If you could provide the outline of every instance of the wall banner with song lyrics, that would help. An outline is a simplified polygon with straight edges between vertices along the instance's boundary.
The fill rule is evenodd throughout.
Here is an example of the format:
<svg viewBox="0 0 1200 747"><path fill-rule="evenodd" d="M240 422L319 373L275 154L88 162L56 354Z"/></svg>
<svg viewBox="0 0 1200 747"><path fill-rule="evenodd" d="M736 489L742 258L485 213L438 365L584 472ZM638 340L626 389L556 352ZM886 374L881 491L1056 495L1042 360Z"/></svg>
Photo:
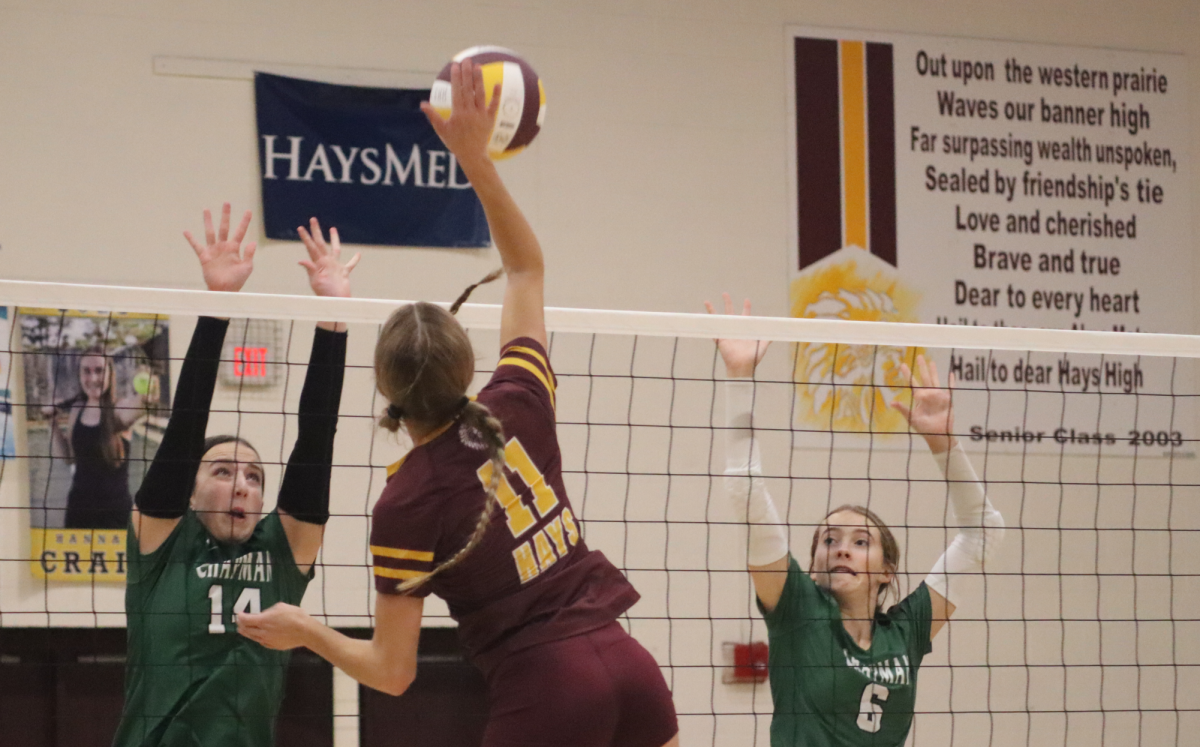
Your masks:
<svg viewBox="0 0 1200 747"><path fill-rule="evenodd" d="M934 36L796 27L788 29L791 205L790 307L792 316L947 324L1185 333L1193 330L1187 61L1182 55ZM1195 391L1191 362L1080 355L930 350L944 380L951 371L964 392L956 401L956 428L968 445L1092 453L1100 446L1115 450L1152 446L1148 453L1168 453L1198 437L1191 399L1148 395ZM905 433L907 424L888 404L902 393L900 363L920 351L892 348L864 351L845 346L799 345L795 369L799 398L797 423L850 432Z"/></svg>
<svg viewBox="0 0 1200 747"><path fill-rule="evenodd" d="M441 247L488 247L491 238L482 207L454 158L418 107L430 91L347 86L255 73L255 86L264 228L269 238L299 241L296 229L315 215L325 227L337 227L343 243Z"/></svg>

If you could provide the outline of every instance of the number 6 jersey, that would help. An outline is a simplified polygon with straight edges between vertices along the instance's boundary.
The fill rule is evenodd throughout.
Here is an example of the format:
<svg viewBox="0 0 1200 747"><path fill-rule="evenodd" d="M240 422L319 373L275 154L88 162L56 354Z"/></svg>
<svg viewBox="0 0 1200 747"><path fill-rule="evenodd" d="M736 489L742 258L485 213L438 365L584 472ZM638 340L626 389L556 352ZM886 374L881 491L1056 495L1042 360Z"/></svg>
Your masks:
<svg viewBox="0 0 1200 747"><path fill-rule="evenodd" d="M556 381L542 346L530 338L517 338L504 347L496 371L477 397L503 425L506 463L491 521L482 542L461 561L410 592L414 597L435 593L446 601L468 655L485 673L509 652L587 632L611 622L639 599L637 592L601 552L588 550L564 488L554 409ZM400 583L423 576L465 547L485 506L492 467L480 434L458 421L436 438L411 450L401 462L391 468L388 482L374 509L371 536L376 590L380 593L396 594Z"/></svg>
<svg viewBox="0 0 1200 747"><path fill-rule="evenodd" d="M932 613L929 591L924 583L893 608L876 616L870 649L862 650L845 630L837 601L801 569L794 558L789 558L788 576L780 601L771 612L763 611L769 634L769 675L774 707L771 729L771 747L902 747L913 719L918 669L925 654L931 651L930 633Z"/></svg>

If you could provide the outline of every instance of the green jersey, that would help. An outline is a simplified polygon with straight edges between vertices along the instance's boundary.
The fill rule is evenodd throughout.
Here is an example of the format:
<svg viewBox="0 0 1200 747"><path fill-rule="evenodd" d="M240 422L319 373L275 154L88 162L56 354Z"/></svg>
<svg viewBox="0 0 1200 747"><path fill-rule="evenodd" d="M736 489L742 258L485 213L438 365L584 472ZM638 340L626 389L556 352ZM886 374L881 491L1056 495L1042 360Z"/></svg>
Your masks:
<svg viewBox="0 0 1200 747"><path fill-rule="evenodd" d="M127 591L128 659L124 710L113 747L274 747L274 720L279 709L289 654L264 648L236 633L236 612L259 612L280 601L299 605L313 572L304 575L297 567L278 514L273 512L260 521L249 540L239 545L224 545L215 541L190 509L166 541L152 553L142 554L130 530Z"/></svg>
<svg viewBox="0 0 1200 747"><path fill-rule="evenodd" d="M932 611L928 588L923 584L900 603L875 619L870 650L860 648L844 628L838 603L828 591L820 588L792 557L786 583L778 605L770 612L763 611L769 634L769 673L774 709L771 731L771 747L900 747L906 739L913 718L918 668L924 655L931 651L930 634Z"/></svg>

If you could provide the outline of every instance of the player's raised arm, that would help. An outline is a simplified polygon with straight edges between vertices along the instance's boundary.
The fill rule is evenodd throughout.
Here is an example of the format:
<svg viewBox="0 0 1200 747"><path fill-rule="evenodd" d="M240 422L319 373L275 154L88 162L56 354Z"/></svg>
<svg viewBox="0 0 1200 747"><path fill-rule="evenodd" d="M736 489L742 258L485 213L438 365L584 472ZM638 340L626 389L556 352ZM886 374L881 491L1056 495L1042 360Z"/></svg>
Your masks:
<svg viewBox="0 0 1200 747"><path fill-rule="evenodd" d="M486 150L500 98L497 87L490 106L485 105L486 98L481 69L468 60L453 65L451 71L452 115L445 120L425 101L421 107L437 133L455 156L480 200L486 213L494 242L500 254L507 277L501 324L501 347L517 337L530 337L544 346L546 342L544 315L544 265L542 251L533 230L505 186Z"/></svg>
<svg viewBox="0 0 1200 747"><path fill-rule="evenodd" d="M209 414L228 320L200 316L181 369L169 422L155 457L136 495L131 522L141 553L148 554L157 549L176 527L188 508L201 458ZM255 242L241 246L251 219L249 210L230 235L231 206L227 203L223 207L219 228L215 230L210 211L204 211L206 242L203 246L187 230L183 233L197 254L208 291L238 292L252 273Z"/></svg>
<svg viewBox="0 0 1200 747"><path fill-rule="evenodd" d="M769 341L718 339L717 344L726 368L726 454L725 489L738 520L749 525L747 562L758 598L769 612L778 604L786 583L789 559L787 534L763 481L760 450L753 429L754 371L769 347ZM725 314L732 314L733 306L729 294L724 293ZM746 299L742 315L750 315L750 301ZM706 308L710 314L715 312L713 305L706 301Z"/></svg>
<svg viewBox="0 0 1200 747"><path fill-rule="evenodd" d="M930 592L932 611L931 639L942 629L956 608L950 587L953 577L981 572L985 561L1003 540L1005 525L1001 515L988 500L984 487L954 434L952 392L954 381L952 373L945 388L941 387L935 363L918 355L915 374L903 363L901 373L910 386L911 396L904 395L891 404L908 420L912 429L923 436L946 480L954 519L960 531L925 580Z"/></svg>
<svg viewBox="0 0 1200 747"><path fill-rule="evenodd" d="M319 322L316 330L298 410L298 435L281 484L278 502L280 517L296 564L306 574L318 555L329 514L330 486L334 442L343 383L347 336L344 322ZM336 228L330 228L330 239L327 244L317 218L311 218L309 231L299 226L298 231L310 258L299 262L306 269L311 287L316 295L326 297L349 297L351 293L349 275L361 257L359 253L342 265L340 243Z"/></svg>
<svg viewBox="0 0 1200 747"><path fill-rule="evenodd" d="M417 668L417 653L423 610L423 598L385 594L376 597L375 624L372 639L364 640L351 638L321 623L298 606L279 603L260 613L238 612L237 620L239 634L270 649L287 650L303 646L308 648L364 685L394 696L402 694L415 679Z"/></svg>

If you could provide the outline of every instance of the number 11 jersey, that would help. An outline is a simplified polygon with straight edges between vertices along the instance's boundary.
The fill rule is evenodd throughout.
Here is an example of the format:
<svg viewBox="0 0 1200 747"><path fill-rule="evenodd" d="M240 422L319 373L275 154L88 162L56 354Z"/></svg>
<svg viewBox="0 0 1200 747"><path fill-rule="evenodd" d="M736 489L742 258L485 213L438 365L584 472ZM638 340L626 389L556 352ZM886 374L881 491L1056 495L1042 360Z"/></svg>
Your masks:
<svg viewBox="0 0 1200 747"><path fill-rule="evenodd" d="M481 543L460 562L408 593L418 597L434 593L446 601L469 657L486 672L509 652L583 633L611 623L640 597L622 573L598 551L588 550L564 487L555 416L556 380L541 344L529 338L518 338L505 346L493 376L477 397L503 425L506 462L491 520ZM404 582L422 577L466 546L485 506L492 467L480 433L457 421L440 435L414 449L393 468L373 514L371 541L377 592L396 595Z"/></svg>

